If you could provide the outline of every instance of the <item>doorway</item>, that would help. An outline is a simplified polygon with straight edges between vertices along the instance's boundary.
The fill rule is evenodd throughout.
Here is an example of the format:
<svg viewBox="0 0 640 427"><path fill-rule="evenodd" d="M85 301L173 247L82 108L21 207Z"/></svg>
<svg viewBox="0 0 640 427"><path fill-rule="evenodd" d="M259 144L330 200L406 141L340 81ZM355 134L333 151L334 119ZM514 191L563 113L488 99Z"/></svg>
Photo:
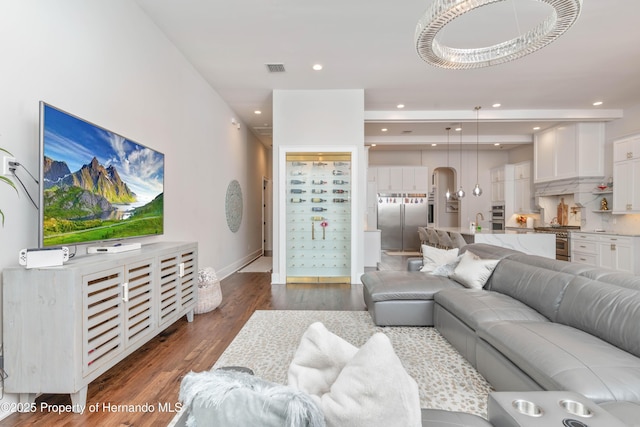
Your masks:
<svg viewBox="0 0 640 427"><path fill-rule="evenodd" d="M458 227L460 223L459 218L460 203L455 196L456 186L455 178L456 176L455 169L448 167L439 167L434 170L434 223L436 227ZM448 189L452 193L452 197L448 201L445 195Z"/></svg>
<svg viewBox="0 0 640 427"><path fill-rule="evenodd" d="M263 256L268 257L273 257L273 245L272 241L273 233L273 226L272 185L272 181L263 176L262 206L262 248Z"/></svg>

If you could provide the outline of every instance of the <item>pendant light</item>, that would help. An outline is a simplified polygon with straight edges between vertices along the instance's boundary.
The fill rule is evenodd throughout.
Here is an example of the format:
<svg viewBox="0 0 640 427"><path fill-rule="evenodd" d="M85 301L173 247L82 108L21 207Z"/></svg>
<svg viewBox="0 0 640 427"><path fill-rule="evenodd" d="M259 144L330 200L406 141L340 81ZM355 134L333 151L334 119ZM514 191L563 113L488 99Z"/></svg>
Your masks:
<svg viewBox="0 0 640 427"><path fill-rule="evenodd" d="M475 106L476 114L476 184L474 189L472 193L474 196L478 196L482 195L482 190L479 185L479 127L479 111L481 108L481 106Z"/></svg>
<svg viewBox="0 0 640 427"><path fill-rule="evenodd" d="M459 199L460 199L464 198L465 194L466 194L462 186L462 127L460 127L460 140L459 161L460 159L459 168L459 180L460 186L456 194L458 198Z"/></svg>
<svg viewBox="0 0 640 427"><path fill-rule="evenodd" d="M450 169L449 158L449 153L450 133L451 127L447 127L446 129L447 133L447 167L448 171ZM447 201L451 199L451 197L452 193L450 192L449 185L450 183L448 179L447 180L448 184L446 194L445 192L445 197Z"/></svg>

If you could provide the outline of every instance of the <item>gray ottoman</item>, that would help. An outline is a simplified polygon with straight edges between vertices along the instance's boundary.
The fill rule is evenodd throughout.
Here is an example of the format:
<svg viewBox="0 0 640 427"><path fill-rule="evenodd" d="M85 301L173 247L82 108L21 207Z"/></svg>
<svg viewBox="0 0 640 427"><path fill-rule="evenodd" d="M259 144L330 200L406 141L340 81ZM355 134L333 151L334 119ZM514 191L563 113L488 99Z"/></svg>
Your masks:
<svg viewBox="0 0 640 427"><path fill-rule="evenodd" d="M462 287L458 283L448 278L414 271L377 271L365 273L361 277L365 303L375 324L379 326L433 326L434 294L443 289Z"/></svg>

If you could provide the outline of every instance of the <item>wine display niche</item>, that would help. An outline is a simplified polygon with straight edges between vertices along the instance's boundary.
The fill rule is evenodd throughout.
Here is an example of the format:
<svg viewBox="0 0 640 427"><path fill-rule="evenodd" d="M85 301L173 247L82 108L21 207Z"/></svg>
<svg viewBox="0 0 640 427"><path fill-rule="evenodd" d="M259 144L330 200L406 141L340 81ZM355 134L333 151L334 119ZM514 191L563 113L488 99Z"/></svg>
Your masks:
<svg viewBox="0 0 640 427"><path fill-rule="evenodd" d="M351 283L351 153L288 153L286 157L286 203L287 283Z"/></svg>

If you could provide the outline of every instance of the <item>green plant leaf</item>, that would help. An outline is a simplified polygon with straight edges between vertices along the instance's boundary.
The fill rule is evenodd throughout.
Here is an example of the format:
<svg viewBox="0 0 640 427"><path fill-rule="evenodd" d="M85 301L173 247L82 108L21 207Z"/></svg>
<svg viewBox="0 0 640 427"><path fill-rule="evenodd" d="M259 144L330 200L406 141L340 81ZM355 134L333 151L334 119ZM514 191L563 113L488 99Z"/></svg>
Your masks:
<svg viewBox="0 0 640 427"><path fill-rule="evenodd" d="M5 220L4 214L1 209L0 211L1 221L1 225L4 226L4 218Z"/></svg>
<svg viewBox="0 0 640 427"><path fill-rule="evenodd" d="M12 156L13 156L12 153L11 154L8 150L1 148L0 147L0 151L2 151Z"/></svg>
<svg viewBox="0 0 640 427"><path fill-rule="evenodd" d="M0 176L0 181L2 181L6 183L12 187L16 192L18 191L14 183L8 178L4 176Z"/></svg>

